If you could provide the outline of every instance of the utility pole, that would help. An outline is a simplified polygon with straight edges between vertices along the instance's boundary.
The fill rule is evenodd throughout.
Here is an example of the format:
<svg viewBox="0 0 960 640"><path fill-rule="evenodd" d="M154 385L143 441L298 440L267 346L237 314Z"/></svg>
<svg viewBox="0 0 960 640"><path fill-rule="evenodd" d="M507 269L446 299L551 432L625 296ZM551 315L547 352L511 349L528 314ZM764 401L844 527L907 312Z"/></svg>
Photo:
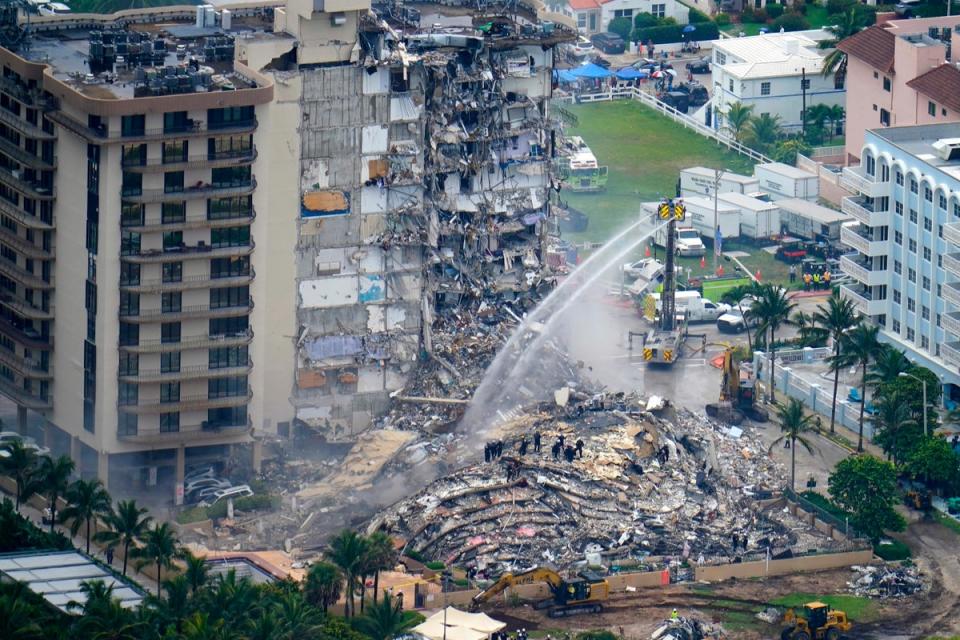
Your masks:
<svg viewBox="0 0 960 640"><path fill-rule="evenodd" d="M714 222L714 235L713 240L714 244L713 259L713 271L716 276L719 267L720 243L717 241L720 236L718 209L718 199L719 187L721 179L725 173L725 170L718 169L714 169L713 196Z"/></svg>
<svg viewBox="0 0 960 640"><path fill-rule="evenodd" d="M806 112L806 87L807 85L805 71L805 66L801 71L801 84L802 100L801 123L802 134L805 134Z"/></svg>

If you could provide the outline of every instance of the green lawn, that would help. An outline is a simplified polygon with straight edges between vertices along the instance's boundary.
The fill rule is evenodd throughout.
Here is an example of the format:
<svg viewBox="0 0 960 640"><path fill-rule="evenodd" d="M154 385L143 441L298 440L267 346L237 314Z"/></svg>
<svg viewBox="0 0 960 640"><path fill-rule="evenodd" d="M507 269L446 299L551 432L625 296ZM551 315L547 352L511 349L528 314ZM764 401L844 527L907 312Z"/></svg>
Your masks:
<svg viewBox="0 0 960 640"><path fill-rule="evenodd" d="M568 191L561 192L561 198L588 215L591 219L586 232L564 235L575 242L605 240L637 216L641 202L674 195L680 170L692 166L727 168L740 173L752 173L753 162L682 126L638 103L626 100L568 107L579 119L578 127L568 127L567 133L582 136L597 157L599 164L609 166L608 186L603 193L578 194Z"/></svg>
<svg viewBox="0 0 960 640"><path fill-rule="evenodd" d="M876 619L878 612L877 604L868 598L859 596L838 594L832 595L819 595L807 593L795 593L774 599L770 602L776 606L787 607L801 607L808 602L815 601L820 601L828 604L831 608L843 611L847 614L848 618L854 622L868 622Z"/></svg>
<svg viewBox="0 0 960 640"><path fill-rule="evenodd" d="M828 15L826 7L818 5L808 5L806 7L805 19L809 22L811 29L821 28L836 23L836 20ZM765 24L761 23L732 23L720 29L728 34L735 36L742 32L749 36L758 35L761 28L766 27L769 29L769 23Z"/></svg>

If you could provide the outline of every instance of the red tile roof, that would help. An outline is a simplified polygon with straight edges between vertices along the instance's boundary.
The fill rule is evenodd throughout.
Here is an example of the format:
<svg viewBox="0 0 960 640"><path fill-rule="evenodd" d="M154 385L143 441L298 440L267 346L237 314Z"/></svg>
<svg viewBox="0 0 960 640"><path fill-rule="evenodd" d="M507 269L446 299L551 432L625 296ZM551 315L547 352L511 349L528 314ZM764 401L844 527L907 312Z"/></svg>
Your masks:
<svg viewBox="0 0 960 640"><path fill-rule="evenodd" d="M866 63L878 70L887 73L892 72L894 68L895 35L883 27L874 25L843 40L838 44L837 48L845 53Z"/></svg>
<svg viewBox="0 0 960 640"><path fill-rule="evenodd" d="M581 11L599 8L603 2L599 0L568 0L568 3L571 9L575 11Z"/></svg>
<svg viewBox="0 0 960 640"><path fill-rule="evenodd" d="M960 112L960 70L950 64L943 64L909 81L907 85L936 102L954 111Z"/></svg>

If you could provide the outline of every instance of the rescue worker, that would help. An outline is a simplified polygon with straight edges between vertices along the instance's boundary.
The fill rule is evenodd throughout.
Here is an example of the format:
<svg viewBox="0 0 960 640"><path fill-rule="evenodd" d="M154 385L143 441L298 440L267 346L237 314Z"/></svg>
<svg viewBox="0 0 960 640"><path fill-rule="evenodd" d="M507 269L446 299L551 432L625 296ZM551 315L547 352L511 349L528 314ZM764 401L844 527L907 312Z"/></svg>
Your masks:
<svg viewBox="0 0 960 640"><path fill-rule="evenodd" d="M809 273L804 273L803 275L804 289L806 291L810 291L811 287L811 277Z"/></svg>
<svg viewBox="0 0 960 640"><path fill-rule="evenodd" d="M563 434L559 434L557 438L557 442L559 443L560 447L564 447L565 445L565 437Z"/></svg>
<svg viewBox="0 0 960 640"><path fill-rule="evenodd" d="M561 449L559 442L555 442L551 450L553 459L555 460L559 459L559 456Z"/></svg>
<svg viewBox="0 0 960 640"><path fill-rule="evenodd" d="M824 271L823 277L824 289L830 289L830 284L832 276L831 272L828 269Z"/></svg>
<svg viewBox="0 0 960 640"><path fill-rule="evenodd" d="M538 429L534 434L533 440L534 444L534 451L538 453L541 451L541 435Z"/></svg>
<svg viewBox="0 0 960 640"><path fill-rule="evenodd" d="M490 443L486 443L484 449L484 454L485 462L489 463L491 459L491 447Z"/></svg>
<svg viewBox="0 0 960 640"><path fill-rule="evenodd" d="M822 287L820 287L821 283L821 277L819 273L814 273L813 276L813 281L814 287L813 285L814 290L818 290Z"/></svg>
<svg viewBox="0 0 960 640"><path fill-rule="evenodd" d="M789 268L789 281L792 285L796 280L796 266L792 264L791 264Z"/></svg>
<svg viewBox="0 0 960 640"><path fill-rule="evenodd" d="M575 444L575 447L578 454L578 458L581 459L583 458L583 453L584 443L582 439L578 439Z"/></svg>
<svg viewBox="0 0 960 640"><path fill-rule="evenodd" d="M566 446L564 450L564 456L568 462L572 463L575 457L575 449L571 446Z"/></svg>
<svg viewBox="0 0 960 640"><path fill-rule="evenodd" d="M521 441L519 447L519 456L525 456L527 452L528 448L528 441L525 436Z"/></svg>
<svg viewBox="0 0 960 640"><path fill-rule="evenodd" d="M678 620L679 618L678 609L674 608L671 613L670 616L670 620Z"/></svg>

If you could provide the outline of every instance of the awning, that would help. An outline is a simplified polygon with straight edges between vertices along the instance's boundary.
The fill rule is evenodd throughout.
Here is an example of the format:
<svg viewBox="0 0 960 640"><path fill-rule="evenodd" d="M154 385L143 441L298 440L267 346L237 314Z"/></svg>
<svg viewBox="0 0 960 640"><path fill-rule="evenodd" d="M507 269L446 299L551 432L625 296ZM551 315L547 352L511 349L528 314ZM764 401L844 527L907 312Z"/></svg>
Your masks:
<svg viewBox="0 0 960 640"><path fill-rule="evenodd" d="M597 79L602 79L610 77L613 74L609 71L593 63L588 63L571 71L572 75L578 78Z"/></svg>
<svg viewBox="0 0 960 640"><path fill-rule="evenodd" d="M621 69L616 72L616 77L621 80L632 80L649 77L649 73L643 70L639 70L629 66Z"/></svg>
<svg viewBox="0 0 960 640"><path fill-rule="evenodd" d="M432 640L465 640L485 640L493 633L505 628L506 624L496 620L483 613L471 613L459 610L452 607L447 607L445 612L442 610L429 617L426 621L413 628L412 631ZM443 624L446 616L446 625Z"/></svg>
<svg viewBox="0 0 960 640"><path fill-rule="evenodd" d="M575 82L579 79L571 73L570 70L555 70L554 73L555 78L560 82L570 83Z"/></svg>

